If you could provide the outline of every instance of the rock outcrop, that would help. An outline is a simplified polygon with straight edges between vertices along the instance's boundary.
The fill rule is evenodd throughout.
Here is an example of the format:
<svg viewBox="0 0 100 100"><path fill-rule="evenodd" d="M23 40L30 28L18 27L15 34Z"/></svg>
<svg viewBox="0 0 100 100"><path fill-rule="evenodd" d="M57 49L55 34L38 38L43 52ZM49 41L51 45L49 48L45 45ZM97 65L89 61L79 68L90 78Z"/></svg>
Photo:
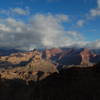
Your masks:
<svg viewBox="0 0 100 100"><path fill-rule="evenodd" d="M64 69L59 72L59 74L53 74L40 81L34 82L35 81L30 81L27 85L25 80L15 79L10 79L12 80L6 79L0 79L0 100L100 100L100 64L99 64L92 68L76 68ZM40 76L44 73L38 72L38 76ZM31 80L31 72L29 75ZM27 76L26 78L29 76L25 75ZM32 73L35 74L37 73Z"/></svg>
<svg viewBox="0 0 100 100"><path fill-rule="evenodd" d="M58 48L54 48L52 49L46 49L43 53L43 57L47 59L48 60L49 60L53 57L58 55L59 54L63 53L63 50Z"/></svg>
<svg viewBox="0 0 100 100"><path fill-rule="evenodd" d="M34 52L32 51L28 52L26 52L14 53L8 56L2 56L0 57L0 61L5 61L9 62L13 64L19 64L20 62L27 61L33 56Z"/></svg>
<svg viewBox="0 0 100 100"><path fill-rule="evenodd" d="M90 62L90 58L91 56L94 57L97 55L93 54L92 54L90 50L86 48L86 49L83 50L80 54L82 59L81 64L84 65L88 65L89 66L93 64Z"/></svg>
<svg viewBox="0 0 100 100"><path fill-rule="evenodd" d="M20 67L12 68L8 69L0 70L0 77L4 79L20 79L28 81L32 80L37 81L35 80L40 80L52 74L53 73L58 72L55 65L51 63L51 62L47 60L43 60L41 57L41 53L39 51L35 50L34 50L31 55L32 56L26 55L29 56L29 63L23 67L19 66ZM28 58L24 59L25 60ZM17 57L16 58L17 60Z"/></svg>
<svg viewBox="0 0 100 100"><path fill-rule="evenodd" d="M2 56L0 57L0 62L3 62L0 65L3 64L5 66L7 65L8 66L8 64L10 64L9 66L13 66L13 65L16 66L16 65L21 65L21 63L28 62L31 58L35 57L34 59L36 60L38 60L38 59L43 59L41 58L41 53L36 50L30 51L29 52L19 52L19 53L14 53L8 56ZM8 64L5 64L8 63ZM5 62L7 62L5 63Z"/></svg>

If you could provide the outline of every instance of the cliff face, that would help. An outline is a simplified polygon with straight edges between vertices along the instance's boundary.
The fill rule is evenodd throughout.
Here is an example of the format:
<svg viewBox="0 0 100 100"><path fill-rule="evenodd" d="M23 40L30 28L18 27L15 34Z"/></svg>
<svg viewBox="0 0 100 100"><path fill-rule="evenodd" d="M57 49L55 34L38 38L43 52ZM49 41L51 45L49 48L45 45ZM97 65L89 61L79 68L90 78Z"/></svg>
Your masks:
<svg viewBox="0 0 100 100"><path fill-rule="evenodd" d="M14 53L8 56L2 56L0 57L0 61L5 61L9 62L13 64L19 64L20 62L27 61L34 55L34 52L22 52L18 53Z"/></svg>
<svg viewBox="0 0 100 100"><path fill-rule="evenodd" d="M56 56L61 55L59 54L63 53L63 50L58 48L55 48L51 49L46 49L43 53L43 57L49 60L53 57Z"/></svg>
<svg viewBox="0 0 100 100"><path fill-rule="evenodd" d="M10 66L14 65L19 64L18 66L12 68L4 68L0 69L0 100L76 100L85 100L88 98L92 100L98 100L97 97L100 97L100 64L96 64L98 65L91 67L92 66L86 66L91 64L90 63L91 57L98 57L99 59L99 54L98 56L92 53L91 52L91 51L87 49L81 50L70 49L64 50L59 50L56 49L52 50L47 50L46 58L43 58L43 53L45 52L41 52L36 50L28 52L15 53L10 55L11 56L2 56L1 59L0 68L2 63L3 68L4 66L4 65L8 67L8 65ZM59 70L59 74L57 68L57 65L52 61L56 59L59 66L61 64L63 65L72 64L74 65L68 66L70 67L66 66ZM21 66L20 62L26 62L24 66ZM75 66L74 64L79 64L79 66ZM85 69L83 65L86 65ZM79 61L78 62L78 63L75 62Z"/></svg>
<svg viewBox="0 0 100 100"><path fill-rule="evenodd" d="M8 79L16 79L31 80L41 80L41 79L46 77L51 74L57 72L56 66L49 61L47 60L43 60L41 57L41 53L37 51L33 51L31 55L26 55L29 56L29 61L27 65L26 63L26 65L22 67L20 66L21 67L12 68L8 69L0 70L0 74L1 78ZM16 58L19 57L18 55ZM26 56L25 54L24 58ZM25 59L24 60L28 59L27 58Z"/></svg>
<svg viewBox="0 0 100 100"><path fill-rule="evenodd" d="M92 63L96 63L100 61L100 55L96 55L90 52L92 51L88 49L71 49L73 48L66 49L55 48L51 49L47 49L42 51L32 50L34 51L22 52L14 53L8 56L1 56L0 59L0 67L9 67L24 66L27 64L34 58L34 62L36 62L37 64L38 60L43 61L43 60L48 61L53 63L57 66L70 65L81 65L79 64L87 65L91 65Z"/></svg>
<svg viewBox="0 0 100 100"><path fill-rule="evenodd" d="M52 60L57 62L61 64L62 65L80 65L80 64L88 66L92 66L92 63L96 63L100 61L100 55L96 55L95 52L93 52L90 48L90 50L86 48L84 49L76 49L72 48L74 49L70 48L69 49L65 49L63 50L62 48L62 52L57 53L56 52L54 56L51 56Z"/></svg>
<svg viewBox="0 0 100 100"><path fill-rule="evenodd" d="M80 54L82 59L81 62L81 64L86 65L91 65L90 59L91 57L95 57L96 55L92 53L91 52L89 49L84 49Z"/></svg>

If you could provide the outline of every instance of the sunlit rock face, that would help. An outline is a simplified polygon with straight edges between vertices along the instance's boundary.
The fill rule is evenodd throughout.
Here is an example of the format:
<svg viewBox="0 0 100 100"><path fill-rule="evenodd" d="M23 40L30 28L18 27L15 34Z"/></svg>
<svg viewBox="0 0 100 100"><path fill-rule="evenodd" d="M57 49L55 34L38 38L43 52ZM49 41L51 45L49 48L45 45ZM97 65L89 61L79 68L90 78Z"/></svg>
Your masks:
<svg viewBox="0 0 100 100"><path fill-rule="evenodd" d="M81 52L80 53L82 59L81 62L82 65L91 65L93 63L90 62L90 58L93 57L97 56L96 55L92 53L91 52L89 49L86 48Z"/></svg>
<svg viewBox="0 0 100 100"><path fill-rule="evenodd" d="M1 56L0 60L3 61L7 61L12 63L13 64L18 64L23 61L27 61L33 56L33 52L22 52L18 53L14 53L8 56Z"/></svg>
<svg viewBox="0 0 100 100"><path fill-rule="evenodd" d="M44 72L48 72L52 73L57 72L56 66L49 60L47 59L42 59L42 53L37 51L35 51L33 58L31 60L27 65L28 68L33 71L38 72L39 71Z"/></svg>
<svg viewBox="0 0 100 100"><path fill-rule="evenodd" d="M23 67L21 66L13 68L0 70L0 77L6 79L20 79L28 81L33 80L35 81L40 80L45 78L53 73L55 73L59 71L57 70L55 65L51 62L50 61L45 59L46 60L42 59L42 53L36 50L32 51L32 55L30 52L29 54L31 54L31 57L30 55L26 55L30 57L28 59L29 59L28 63L24 66ZM17 58L15 55L15 54L13 55Z"/></svg>
<svg viewBox="0 0 100 100"><path fill-rule="evenodd" d="M95 52L95 51L90 49L89 51L89 49L77 48L78 49L72 48L51 48L53 49L39 50L35 49L31 51L21 52L13 53L8 56L1 56L0 59L0 68L13 67L20 66L24 66L30 62L32 59L34 63L38 63L44 60L47 61L48 61L54 64L56 67L66 65L81 65L79 64L85 65L89 65L92 63L90 62L95 63L96 63L100 61L100 55L96 53Z"/></svg>
<svg viewBox="0 0 100 100"><path fill-rule="evenodd" d="M23 67L19 67L7 69L4 69L0 70L0 78L5 79L20 79L28 81L33 80L34 80L34 81L43 79L50 75L54 73L57 73L58 72L55 66L55 65L48 61L44 60L38 60L36 61L35 59L31 59L33 60L27 65Z"/></svg>
<svg viewBox="0 0 100 100"><path fill-rule="evenodd" d="M10 54L12 55L6 56L2 56L0 57L0 61L4 62L8 62L14 64L12 65L19 64L22 62L26 62L30 60L31 58L35 56L35 59L39 59L41 59L41 58L40 56L39 57L40 57L40 58L37 57L39 56L37 55L41 55L40 54L37 50L32 50L34 51L23 52L15 53Z"/></svg>

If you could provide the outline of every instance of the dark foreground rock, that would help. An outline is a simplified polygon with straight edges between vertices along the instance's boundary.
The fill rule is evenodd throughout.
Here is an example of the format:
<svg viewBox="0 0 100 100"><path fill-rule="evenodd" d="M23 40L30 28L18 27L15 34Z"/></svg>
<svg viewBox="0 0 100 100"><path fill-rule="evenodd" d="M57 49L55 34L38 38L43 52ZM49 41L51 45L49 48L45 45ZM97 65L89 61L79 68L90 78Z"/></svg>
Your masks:
<svg viewBox="0 0 100 100"><path fill-rule="evenodd" d="M0 82L0 100L100 100L100 64L98 64L94 66L96 67L88 68L72 68L64 70L61 70L58 75L58 73L54 73L46 78L40 81L35 82L33 81L28 82L28 83L24 80L12 79L14 80L1 79Z"/></svg>

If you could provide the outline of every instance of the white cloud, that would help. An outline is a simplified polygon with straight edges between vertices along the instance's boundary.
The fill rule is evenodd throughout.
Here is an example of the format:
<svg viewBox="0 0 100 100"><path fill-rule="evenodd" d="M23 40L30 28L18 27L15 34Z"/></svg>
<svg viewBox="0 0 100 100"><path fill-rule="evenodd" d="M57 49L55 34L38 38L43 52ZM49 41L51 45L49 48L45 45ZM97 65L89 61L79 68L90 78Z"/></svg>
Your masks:
<svg viewBox="0 0 100 100"><path fill-rule="evenodd" d="M0 9L0 14L3 14L11 16L12 15L17 15L15 14L20 15L27 15L31 12L30 11L29 7L25 7L24 9L20 8L16 7L18 8L9 8L8 10Z"/></svg>
<svg viewBox="0 0 100 100"><path fill-rule="evenodd" d="M0 24L0 30L3 31L7 32L11 32L11 29L5 25L4 24Z"/></svg>
<svg viewBox="0 0 100 100"><path fill-rule="evenodd" d="M81 48L85 48L96 49L100 49L100 40L95 40L97 41L90 41L92 42L88 41L79 41L73 44L72 46L74 47Z"/></svg>
<svg viewBox="0 0 100 100"><path fill-rule="evenodd" d="M93 17L100 16L100 0L97 0L97 8L93 9L90 10L90 15L88 16Z"/></svg>
<svg viewBox="0 0 100 100"><path fill-rule="evenodd" d="M90 47L93 48L99 48L100 50L100 40L96 40L95 42L91 43L90 42Z"/></svg>
<svg viewBox="0 0 100 100"><path fill-rule="evenodd" d="M27 49L36 47L40 48L41 47L58 47L67 46L71 46L78 41L81 37L78 32L70 31L65 31L63 26L62 23L65 22L67 23L68 19L69 19L67 15L60 14L58 15L46 14L48 15L40 14L36 14L31 17L29 22L27 24L22 21L18 21L12 18L2 19L0 21L1 22L0 27L0 47L7 47L12 48Z"/></svg>
<svg viewBox="0 0 100 100"><path fill-rule="evenodd" d="M88 47L94 49L100 49L100 40L96 40L96 41L86 43L85 47Z"/></svg>
<svg viewBox="0 0 100 100"><path fill-rule="evenodd" d="M77 22L77 26L81 27L82 26L85 24L85 20L78 20Z"/></svg>
<svg viewBox="0 0 100 100"><path fill-rule="evenodd" d="M56 15L55 17L63 21L69 21L70 20L68 15L67 17L65 14L64 14L59 14L61 15Z"/></svg>
<svg viewBox="0 0 100 100"><path fill-rule="evenodd" d="M93 9L90 9L88 13L84 16L87 16L83 19L79 19L76 24L76 25L80 27L84 25L85 23L94 18L98 16L99 18L100 16L100 0L96 0L97 4L97 7Z"/></svg>
<svg viewBox="0 0 100 100"><path fill-rule="evenodd" d="M18 8L12 8L10 9L12 13L15 13L21 15L27 15L29 13L26 9Z"/></svg>
<svg viewBox="0 0 100 100"><path fill-rule="evenodd" d="M66 31L67 35L68 35L72 38L74 39L72 40L84 40L84 38L79 32L75 31Z"/></svg>
<svg viewBox="0 0 100 100"><path fill-rule="evenodd" d="M63 46L70 47L85 47L90 45L91 47L100 48L100 41L91 43L87 42L85 42L83 36L78 32L77 31L65 30L63 24L62 24L63 22L66 23L69 21L69 17L67 15L61 14L57 15L47 14L36 14L32 16L28 22L28 23L23 22L25 21L19 21L13 18L0 19L0 47L16 48L19 49L30 49L35 48L48 47L46 48L55 47L65 47Z"/></svg>
<svg viewBox="0 0 100 100"><path fill-rule="evenodd" d="M97 0L97 3L99 9L100 7L100 0Z"/></svg>
<svg viewBox="0 0 100 100"><path fill-rule="evenodd" d="M91 9L90 11L90 15L93 17L100 16L100 8L95 8L97 9Z"/></svg>

